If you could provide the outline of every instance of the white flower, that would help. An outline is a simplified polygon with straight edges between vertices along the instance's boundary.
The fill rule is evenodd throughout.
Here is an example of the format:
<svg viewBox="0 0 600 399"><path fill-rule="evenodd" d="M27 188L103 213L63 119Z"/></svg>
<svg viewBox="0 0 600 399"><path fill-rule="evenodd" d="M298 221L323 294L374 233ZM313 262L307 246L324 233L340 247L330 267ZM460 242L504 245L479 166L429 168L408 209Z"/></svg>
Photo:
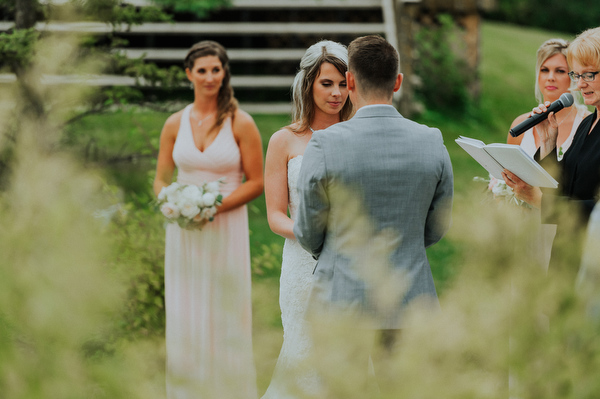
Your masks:
<svg viewBox="0 0 600 399"><path fill-rule="evenodd" d="M169 202L176 204L177 203L180 201L181 193L181 192L179 189L174 191L168 192L166 194L166 201Z"/></svg>
<svg viewBox="0 0 600 399"><path fill-rule="evenodd" d="M184 204L181 208L181 215L187 218L191 219L195 217L200 211L200 209L195 203L189 202Z"/></svg>
<svg viewBox="0 0 600 399"><path fill-rule="evenodd" d="M201 198L196 187L192 186L188 186L178 191L178 195L175 202L180 209L182 209L189 206L189 205L198 206L198 199Z"/></svg>
<svg viewBox="0 0 600 399"><path fill-rule="evenodd" d="M168 201L168 197L172 195L178 190L180 185L178 185L180 184L175 182L168 186L162 188L158 196L158 200L161 201Z"/></svg>
<svg viewBox="0 0 600 399"><path fill-rule="evenodd" d="M167 193L166 187L163 187L158 195L158 200L162 202L166 200L167 198L167 196L166 191Z"/></svg>
<svg viewBox="0 0 600 399"><path fill-rule="evenodd" d="M200 188L194 185L188 185L183 188L180 192L181 196L182 199L188 202L197 202L201 196L202 192Z"/></svg>
<svg viewBox="0 0 600 399"><path fill-rule="evenodd" d="M210 182L205 185L205 191L216 195L218 194L220 189L221 181L212 181L214 182Z"/></svg>
<svg viewBox="0 0 600 399"><path fill-rule="evenodd" d="M180 215L180 211L178 207L174 204L167 202L162 205L160 209L164 216L169 219L177 219Z"/></svg>
<svg viewBox="0 0 600 399"><path fill-rule="evenodd" d="M200 213L200 215L203 219L207 219L207 220L211 218L215 215L217 211L216 207L213 206L213 207L204 208Z"/></svg>
<svg viewBox="0 0 600 399"><path fill-rule="evenodd" d="M181 185L181 184L175 182L166 187L163 187L160 192L158 198L161 202L166 200L170 202L174 202L169 199L169 198L175 194L180 189Z"/></svg>
<svg viewBox="0 0 600 399"><path fill-rule="evenodd" d="M496 184L491 189L492 193L496 196L510 196L514 195L512 188L511 188L506 184L504 180L497 180Z"/></svg>
<svg viewBox="0 0 600 399"><path fill-rule="evenodd" d="M214 205L216 200L216 196L213 194L209 192L202 194L202 205L205 207L210 207Z"/></svg>
<svg viewBox="0 0 600 399"><path fill-rule="evenodd" d="M488 179L480 177L476 177L472 180L477 181L482 181L488 183L487 189L492 193L495 199L501 199L507 202L516 204L516 205L527 208L531 208L531 206L524 201L517 198L512 188L507 185L503 179L497 179L490 175Z"/></svg>
<svg viewBox="0 0 600 399"><path fill-rule="evenodd" d="M201 229L203 225L212 220L217 211L216 205L220 204L222 196L219 191L222 180L211 182L200 186L183 184L175 182L161 190L159 194L157 203L161 211L169 222L177 222L183 229L188 227Z"/></svg>

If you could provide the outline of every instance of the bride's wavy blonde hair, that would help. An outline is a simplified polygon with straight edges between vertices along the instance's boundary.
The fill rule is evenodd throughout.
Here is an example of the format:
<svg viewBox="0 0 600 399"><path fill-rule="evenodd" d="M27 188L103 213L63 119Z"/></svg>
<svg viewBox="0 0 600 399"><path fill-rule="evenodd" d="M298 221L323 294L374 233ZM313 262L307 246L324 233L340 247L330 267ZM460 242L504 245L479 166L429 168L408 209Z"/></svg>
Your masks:
<svg viewBox="0 0 600 399"><path fill-rule="evenodd" d="M343 45L339 43L327 40L323 40L314 44L307 49L300 62L300 69L296 75L292 87L292 98L293 102L292 119L292 124L290 128L294 133L298 133L308 130L311 122L315 114L315 107L313 97L313 84L319 75L321 65L326 62L332 64L344 77L348 67L348 55L347 48ZM340 112L340 121L345 121L351 116L353 109L351 102L348 99Z"/></svg>

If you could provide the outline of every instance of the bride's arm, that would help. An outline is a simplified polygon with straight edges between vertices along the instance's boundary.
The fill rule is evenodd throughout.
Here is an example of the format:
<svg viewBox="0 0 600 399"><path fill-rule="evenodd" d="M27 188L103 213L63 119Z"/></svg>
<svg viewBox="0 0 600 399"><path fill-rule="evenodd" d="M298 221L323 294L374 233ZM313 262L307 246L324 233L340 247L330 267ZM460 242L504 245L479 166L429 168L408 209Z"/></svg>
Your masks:
<svg viewBox="0 0 600 399"><path fill-rule="evenodd" d="M295 239L293 228L294 222L288 215L288 195L287 164L289 156L289 147L286 138L288 132L282 129L271 136L267 149L265 165L265 194L268 224L273 232L285 238L291 239Z"/></svg>

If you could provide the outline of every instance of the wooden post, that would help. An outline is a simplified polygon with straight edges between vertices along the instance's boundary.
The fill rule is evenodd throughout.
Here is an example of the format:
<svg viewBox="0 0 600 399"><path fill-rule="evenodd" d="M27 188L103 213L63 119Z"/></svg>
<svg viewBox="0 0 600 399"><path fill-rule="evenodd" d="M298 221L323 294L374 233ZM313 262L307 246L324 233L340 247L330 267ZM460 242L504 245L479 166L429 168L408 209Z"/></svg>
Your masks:
<svg viewBox="0 0 600 399"><path fill-rule="evenodd" d="M418 13L419 3L404 2L403 0L394 0L394 4L396 20L396 37L400 59L400 71L404 77L399 98L396 106L401 114L406 117L411 117L416 112L416 105L414 95L414 81L415 77L413 67L414 52L415 44L414 39L416 18Z"/></svg>
<svg viewBox="0 0 600 399"><path fill-rule="evenodd" d="M481 18L478 13L470 13L461 17L460 17L458 22L464 30L463 36L466 47L465 59L470 71L476 78L472 80L468 89L473 98L478 99L480 92L480 80L478 74L478 68L480 61L480 38Z"/></svg>

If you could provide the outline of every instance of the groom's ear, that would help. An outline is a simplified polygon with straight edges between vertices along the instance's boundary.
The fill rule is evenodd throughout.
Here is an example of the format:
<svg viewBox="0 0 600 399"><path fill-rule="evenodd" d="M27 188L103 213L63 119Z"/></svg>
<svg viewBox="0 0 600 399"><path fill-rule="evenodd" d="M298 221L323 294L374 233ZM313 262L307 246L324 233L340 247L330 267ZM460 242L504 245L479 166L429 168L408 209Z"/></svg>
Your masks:
<svg viewBox="0 0 600 399"><path fill-rule="evenodd" d="M401 73L399 73L396 79L396 81L394 87L394 92L396 92L400 89L403 79L403 74Z"/></svg>
<svg viewBox="0 0 600 399"><path fill-rule="evenodd" d="M346 82L348 91L355 91L356 89L356 83L354 75L350 71L346 71L345 75L346 77Z"/></svg>

